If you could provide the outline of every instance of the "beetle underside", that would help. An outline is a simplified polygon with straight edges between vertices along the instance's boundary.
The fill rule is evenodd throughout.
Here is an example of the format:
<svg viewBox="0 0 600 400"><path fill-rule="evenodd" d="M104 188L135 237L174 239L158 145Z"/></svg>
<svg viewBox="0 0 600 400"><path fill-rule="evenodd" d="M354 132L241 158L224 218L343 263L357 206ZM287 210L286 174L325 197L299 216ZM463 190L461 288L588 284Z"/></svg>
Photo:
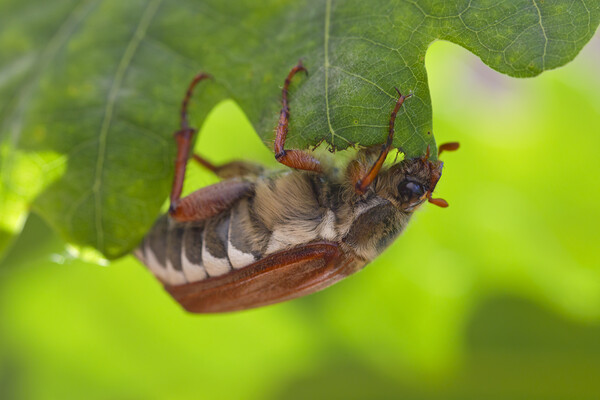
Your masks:
<svg viewBox="0 0 600 400"><path fill-rule="evenodd" d="M396 114L407 97L400 94L390 118L388 139L379 152L373 148L361 150L343 174L329 172L310 152L285 149L289 112L287 93L292 76L305 68L299 63L286 78L282 94L282 106L275 142L275 158L292 169L289 173L271 173L254 164L237 161L216 167L196 153L193 158L225 180L181 198L184 177L195 129L188 127L187 108L195 84L210 76L201 73L192 81L183 101L181 129L175 133L178 148L169 214L160 218L134 254L163 282L168 292L188 311L200 313L233 311L266 305L302 296L322 289L360 269L379 254L401 233L416 208L426 201L442 206L448 206L442 199L432 199L431 195L441 175L442 163L430 161L428 156L404 161L383 169L383 163L392 146ZM440 151L457 149L458 145L453 143L440 146Z"/></svg>

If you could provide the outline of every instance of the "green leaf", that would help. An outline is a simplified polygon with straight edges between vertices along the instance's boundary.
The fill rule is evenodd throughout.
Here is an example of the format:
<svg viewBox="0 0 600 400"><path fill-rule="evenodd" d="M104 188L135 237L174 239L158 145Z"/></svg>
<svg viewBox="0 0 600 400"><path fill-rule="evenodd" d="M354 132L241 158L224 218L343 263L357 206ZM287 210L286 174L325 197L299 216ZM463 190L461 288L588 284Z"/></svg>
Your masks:
<svg viewBox="0 0 600 400"><path fill-rule="evenodd" d="M323 141L335 149L345 149L349 144L372 145L384 142L390 112L396 98L394 87L414 94L397 116L395 144L410 157L422 155L429 144L433 147L431 105L424 60L428 46L436 39L449 40L467 48L496 70L517 77L535 76L545 70L561 66L574 58L595 31L600 19L599 0L559 1L528 0L504 2L478 0L452 1L331 0L323 1L169 1L59 0L54 2L2 0L0 4L0 166L1 170L0 215L12 214L2 231L18 231L28 204L35 200L34 208L69 241L79 246L92 246L110 258L120 256L135 246L154 219L170 188L174 145L171 134L178 126L178 109L188 81L200 70L209 72L216 78L200 86L191 111L197 127L216 103L230 97L240 105L264 142L270 146L280 107L280 90L288 70L301 58L311 74L295 78L290 91L291 107L289 146L302 149Z"/></svg>

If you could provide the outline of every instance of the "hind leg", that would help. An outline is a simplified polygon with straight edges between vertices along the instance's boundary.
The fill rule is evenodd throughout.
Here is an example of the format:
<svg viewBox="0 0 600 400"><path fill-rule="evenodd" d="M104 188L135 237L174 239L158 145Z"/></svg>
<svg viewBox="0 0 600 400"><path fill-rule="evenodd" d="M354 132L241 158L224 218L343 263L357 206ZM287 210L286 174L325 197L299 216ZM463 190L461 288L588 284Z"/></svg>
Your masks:
<svg viewBox="0 0 600 400"><path fill-rule="evenodd" d="M170 212L176 209L180 199L182 190L193 137L196 132L194 128L190 127L187 116L188 105L196 85L201 81L211 77L207 74L201 73L194 77L187 90L182 102L180 115L181 117L181 129L174 134L177 145L177 154L175 162L175 170L172 188L170 196Z"/></svg>
<svg viewBox="0 0 600 400"><path fill-rule="evenodd" d="M250 183L237 180L222 182L199 190L183 198L181 196L188 161L191 149L192 140L197 130L189 126L187 115L188 105L196 85L201 81L211 77L207 74L201 73L194 78L188 87L181 106L181 129L174 134L177 145L177 155L175 163L175 170L172 188L170 196L170 204L169 213L171 217L179 221L201 220L217 214L227 209L236 201L253 189ZM199 156L194 155L194 159L221 176L236 176L256 170L258 168L246 163L240 162L229 163L219 167L214 166Z"/></svg>

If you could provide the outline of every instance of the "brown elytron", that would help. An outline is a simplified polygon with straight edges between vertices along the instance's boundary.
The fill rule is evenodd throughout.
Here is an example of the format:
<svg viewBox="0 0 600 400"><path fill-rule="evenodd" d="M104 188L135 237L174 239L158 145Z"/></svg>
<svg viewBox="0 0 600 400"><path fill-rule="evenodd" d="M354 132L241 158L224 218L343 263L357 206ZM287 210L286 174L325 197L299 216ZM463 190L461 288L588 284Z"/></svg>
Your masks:
<svg viewBox="0 0 600 400"><path fill-rule="evenodd" d="M285 171L270 171L250 162L236 161L217 166L195 153L193 159L223 179L217 184L198 190L181 199L181 193L195 129L188 125L187 108L196 83L210 77L205 74L197 75L188 88L181 107L181 129L174 134L178 145L169 213L158 220L134 254L148 266L174 298L188 311L202 313L233 311L266 305L302 296L325 288L362 268L384 250L403 230L415 210L426 201L446 208L447 204L443 199L433 199L432 194L441 176L442 162L429 160L429 148L425 157L404 160L389 167L384 166L385 159L392 148L396 115L409 95L399 95L390 117L387 140L379 151L374 147L362 149L344 170L328 169L308 151L285 149L290 111L287 96L291 80L296 73L306 70L300 62L287 76L282 91L282 107L276 132L274 149L276 160L292 169ZM458 149L458 143L447 143L439 147L439 152Z"/></svg>

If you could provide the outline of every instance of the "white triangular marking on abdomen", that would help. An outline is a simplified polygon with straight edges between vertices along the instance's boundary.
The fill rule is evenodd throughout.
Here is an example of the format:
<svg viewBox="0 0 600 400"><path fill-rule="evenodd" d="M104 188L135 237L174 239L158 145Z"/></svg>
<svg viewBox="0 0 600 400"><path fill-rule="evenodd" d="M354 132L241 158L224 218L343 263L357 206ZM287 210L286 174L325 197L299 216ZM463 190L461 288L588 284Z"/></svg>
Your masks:
<svg viewBox="0 0 600 400"><path fill-rule="evenodd" d="M217 258L213 256L207 251L203 251L203 263L206 270L209 276L213 277L222 275L226 273L230 270L230 266L228 260L225 258Z"/></svg>
<svg viewBox="0 0 600 400"><path fill-rule="evenodd" d="M235 248L230 241L227 248L228 250L228 257L231 264L233 268L238 269L242 268L256 261L256 260L253 254L244 252Z"/></svg>
<svg viewBox="0 0 600 400"><path fill-rule="evenodd" d="M166 272L167 270L168 283L175 285L183 284L187 283L186 277L185 276L182 271L177 271L173 266L170 260L167 257L167 263Z"/></svg>
<svg viewBox="0 0 600 400"><path fill-rule="evenodd" d="M218 258L213 256L208 250L206 246L206 229L204 233L202 252L202 259L204 267L209 276L211 277L223 275L229 271L231 267L227 258Z"/></svg>
<svg viewBox="0 0 600 400"><path fill-rule="evenodd" d="M151 249L150 246L146 246L145 251L146 256L145 259L145 264L157 278L163 282L168 282L167 276L167 272L164 266L162 266Z"/></svg>
<svg viewBox="0 0 600 400"><path fill-rule="evenodd" d="M189 282L193 282L202 280L207 278L207 273L202 264L194 264L188 259L186 255L185 248L182 248L181 256L182 266L183 271L185 275Z"/></svg>

